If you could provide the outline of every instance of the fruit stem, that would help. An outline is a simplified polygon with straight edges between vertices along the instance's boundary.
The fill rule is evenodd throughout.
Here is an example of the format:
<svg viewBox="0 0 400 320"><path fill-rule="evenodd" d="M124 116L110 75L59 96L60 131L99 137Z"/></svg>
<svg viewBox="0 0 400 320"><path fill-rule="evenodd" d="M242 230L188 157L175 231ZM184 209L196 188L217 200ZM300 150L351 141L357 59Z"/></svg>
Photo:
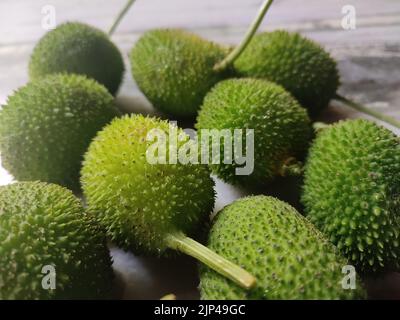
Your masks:
<svg viewBox="0 0 400 320"><path fill-rule="evenodd" d="M112 35L122 19L128 11L129 9L135 1L136 0L128 0L124 7L123 8L114 21L108 32L109 37L110 36Z"/></svg>
<svg viewBox="0 0 400 320"><path fill-rule="evenodd" d="M248 45L256 32L273 1L274 0L265 0L262 5L255 19L250 26L247 32L239 45L234 48L221 62L217 63L214 67L214 71L218 72L222 72L238 58Z"/></svg>
<svg viewBox="0 0 400 320"><path fill-rule="evenodd" d="M222 275L230 279L240 286L246 289L252 288L256 282L255 278L245 270L224 258L196 241L182 234L171 234L167 239L168 246L173 249L180 251L195 258Z"/></svg>
<svg viewBox="0 0 400 320"><path fill-rule="evenodd" d="M397 120L392 117L388 116L377 111L371 109L361 104L355 102L345 97L338 94L335 94L335 99L352 108L359 111L371 116L382 121L394 126L395 127L400 128L400 121Z"/></svg>
<svg viewBox="0 0 400 320"><path fill-rule="evenodd" d="M322 122L314 122L312 126L313 126L314 131L317 133L330 126L329 125L329 124Z"/></svg>
<svg viewBox="0 0 400 320"><path fill-rule="evenodd" d="M280 175L283 177L290 176L298 176L302 175L304 168L302 162L297 161L295 158L291 157L289 158L288 158L282 166L280 171Z"/></svg>

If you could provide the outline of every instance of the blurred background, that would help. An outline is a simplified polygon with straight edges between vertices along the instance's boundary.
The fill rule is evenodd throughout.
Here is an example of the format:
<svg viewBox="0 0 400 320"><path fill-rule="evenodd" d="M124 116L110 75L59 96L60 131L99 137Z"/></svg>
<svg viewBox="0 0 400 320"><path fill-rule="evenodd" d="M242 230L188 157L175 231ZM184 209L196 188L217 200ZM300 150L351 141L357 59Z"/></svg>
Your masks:
<svg viewBox="0 0 400 320"><path fill-rule="evenodd" d="M389 115L400 118L400 0L275 0L261 27L261 31L283 28L300 32L322 44L338 62L342 84L340 92ZM187 29L212 40L228 44L238 43L257 12L263 0L137 0L120 25L112 38L124 55L126 68L125 79L117 97L119 106L127 112L154 113L152 107L138 90L131 77L127 54L140 35L147 29L171 27ZM28 81L27 69L29 57L36 42L46 33L49 21L45 19L49 9L54 9L56 25L69 21L81 21L106 31L127 0L0 0L0 105L5 103L8 95ZM139 259L114 247L112 251L118 276L115 296L127 298L159 298L165 294L173 292L180 298L195 298L197 281L195 265L190 258L178 258L172 261ZM400 298L400 274L392 274L379 279L370 279L368 283L371 298ZM217 181L218 198L215 211L244 194L241 190ZM364 116L347 108L332 104L320 118L325 121L335 121L342 118ZM0 167L0 184L10 183L13 179ZM279 195L280 189L291 190L278 183L271 187L271 192Z"/></svg>

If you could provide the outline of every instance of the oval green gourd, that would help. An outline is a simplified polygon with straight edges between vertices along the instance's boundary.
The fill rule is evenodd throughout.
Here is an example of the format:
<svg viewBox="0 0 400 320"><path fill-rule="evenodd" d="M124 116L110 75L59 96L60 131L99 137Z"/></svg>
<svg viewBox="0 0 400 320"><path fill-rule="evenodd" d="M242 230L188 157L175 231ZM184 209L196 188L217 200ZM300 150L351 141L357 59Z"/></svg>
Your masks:
<svg viewBox="0 0 400 320"><path fill-rule="evenodd" d="M29 73L31 81L50 74L61 73L70 73L81 74L94 79L105 86L111 94L115 95L123 79L124 67L122 56L117 47L112 43L107 34L96 28L82 23L74 22L68 22L58 26L44 35L36 45L31 56L29 64Z"/></svg>
<svg viewBox="0 0 400 320"><path fill-rule="evenodd" d="M56 185L37 182L22 182L0 187L0 299L88 299L111 298L111 293L113 278L112 263L106 243L104 233L90 216L86 214L79 200L68 190ZM54 267L55 274L53 279L47 266ZM47 285L55 284L55 288L43 287L43 283Z"/></svg>
<svg viewBox="0 0 400 320"><path fill-rule="evenodd" d="M327 236L360 271L366 273L399 270L400 246L400 216L399 212L400 200L400 148L399 139L392 132L369 121L360 119L341 121L321 130L310 150L305 171L304 192L302 198L308 216Z"/></svg>
<svg viewBox="0 0 400 320"><path fill-rule="evenodd" d="M253 196L237 200L220 211L214 219L208 242L208 247L228 259L245 268L253 274L258 280L257 285L247 292L206 267L201 266L200 279L201 299L223 300L228 299L240 300L247 299L253 300L276 299L348 299L364 297L365 293L357 278L355 290L342 288L342 280L345 276L341 268L348 264L332 244L306 219L302 216L291 206L273 197L261 196Z"/></svg>
<svg viewBox="0 0 400 320"><path fill-rule="evenodd" d="M92 139L98 131L114 117L119 114L115 106L113 98L104 87L93 80L80 75L50 75L50 76L30 82L10 96L0 112L0 148L2 156L2 165L18 180L37 180L55 183L66 186L75 191L79 190L79 173L84 154Z"/></svg>

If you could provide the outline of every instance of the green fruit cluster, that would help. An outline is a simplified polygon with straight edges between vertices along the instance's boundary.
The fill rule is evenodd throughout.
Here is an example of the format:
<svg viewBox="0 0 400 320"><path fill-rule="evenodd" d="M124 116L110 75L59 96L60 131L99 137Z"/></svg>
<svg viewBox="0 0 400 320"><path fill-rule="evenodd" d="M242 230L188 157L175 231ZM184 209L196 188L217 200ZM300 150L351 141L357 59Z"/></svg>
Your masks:
<svg viewBox="0 0 400 320"><path fill-rule="evenodd" d="M367 120L341 121L320 131L315 138L310 119L324 109L335 96L340 81L336 63L319 45L297 33L279 31L257 34L235 60L228 61L237 51L206 40L194 34L179 29L158 29L145 32L130 52L132 74L138 86L154 107L171 116L194 119L197 115L198 142L194 142L182 129L174 127L167 121L141 115L119 116L114 97L123 78L124 66L120 52L105 33L83 23L64 23L45 35L34 48L29 65L30 82L12 94L0 112L0 148L3 166L20 182L0 188L0 299L25 299L110 298L113 277L112 263L106 243L106 237L121 248L138 254L164 256L175 250L191 255L206 265L200 267L200 289L202 299L358 299L366 296L358 277L355 290L343 287L343 267L351 263L360 274L399 270L400 242L400 147L398 138L389 131ZM304 169L303 201L306 218L285 202L266 196L253 196L240 199L222 209L213 220L207 247L190 238L202 236L215 202L214 180L210 176L211 171L226 182L255 190L266 187L275 177L302 173ZM237 169L245 165L234 161L214 163L212 152L208 164L181 163L178 150L187 143L200 152L204 128L210 130L211 153L217 138L220 145L218 155L226 156L228 143L236 153L235 130L242 130L242 153L252 152L254 166L249 174L239 175ZM56 289L43 290L43 266L53 266L56 271ZM87 206L86 212L72 193L60 186L65 186L76 192L82 188ZM247 129L254 133L254 150L248 150ZM220 137L221 130L227 130L231 135ZM218 68L227 61L227 68Z"/></svg>
<svg viewBox="0 0 400 320"><path fill-rule="evenodd" d="M235 69L240 75L247 77L264 78L277 83L283 86L287 90L309 111L310 115L315 115L328 106L329 101L334 97L339 85L339 77L336 63L324 49L318 44L311 40L304 37L297 33L290 33L279 29L278 31L261 33L255 36L243 53L234 63Z"/></svg>
<svg viewBox="0 0 400 320"><path fill-rule="evenodd" d="M84 212L79 200L69 191L59 186L40 182L22 182L0 187L0 299L83 299L110 298L113 276L111 265L111 260L105 239L105 235L92 218ZM51 279L48 284L44 276L48 275L44 266L54 266L54 288L43 286L43 283L51 285Z"/></svg>
<svg viewBox="0 0 400 320"><path fill-rule="evenodd" d="M131 51L130 55L132 74L138 86L155 107L168 114L180 117L192 117L196 116L205 95L215 84L226 76L226 72L219 74L213 70L214 65L225 57L227 49L203 39L196 35L182 30L166 29L155 29L147 32L140 38Z"/></svg>

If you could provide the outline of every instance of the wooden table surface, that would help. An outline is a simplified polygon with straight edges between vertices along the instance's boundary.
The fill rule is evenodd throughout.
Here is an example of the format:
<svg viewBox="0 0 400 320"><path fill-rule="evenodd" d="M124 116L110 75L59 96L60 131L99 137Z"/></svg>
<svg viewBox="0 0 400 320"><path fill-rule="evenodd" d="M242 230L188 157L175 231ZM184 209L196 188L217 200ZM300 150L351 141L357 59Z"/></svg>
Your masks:
<svg viewBox="0 0 400 320"><path fill-rule="evenodd" d="M259 30L272 30L280 28L299 31L322 44L337 59L342 81L340 92L387 114L400 119L400 0L395 0L276 0ZM126 111L153 113L152 107L138 90L130 75L127 54L139 36L146 30L158 27L176 27L188 29L210 39L230 44L238 43L262 1L257 0L137 0L112 38L123 53L128 71L118 97L118 102ZM67 21L82 21L107 31L115 16L124 4L126 0L34 0L0 0L0 104L5 103L7 96L28 81L27 68L29 57L36 42L46 31L40 26L43 16L41 12L43 5L54 5L57 24ZM176 292L180 298L195 297L196 273L192 259L180 258L173 262L167 261L155 262L151 259L138 259L117 249L112 250L120 283L121 293L125 298L158 298L165 293ZM400 297L400 275L393 274L378 281L370 281L371 297ZM243 191L217 181L218 196L216 210L243 194ZM345 107L333 103L321 117L325 121L332 121L342 118L364 116ZM342 7L348 3L356 8L356 30L344 30L341 25ZM11 178L0 167L0 184L10 183Z"/></svg>

